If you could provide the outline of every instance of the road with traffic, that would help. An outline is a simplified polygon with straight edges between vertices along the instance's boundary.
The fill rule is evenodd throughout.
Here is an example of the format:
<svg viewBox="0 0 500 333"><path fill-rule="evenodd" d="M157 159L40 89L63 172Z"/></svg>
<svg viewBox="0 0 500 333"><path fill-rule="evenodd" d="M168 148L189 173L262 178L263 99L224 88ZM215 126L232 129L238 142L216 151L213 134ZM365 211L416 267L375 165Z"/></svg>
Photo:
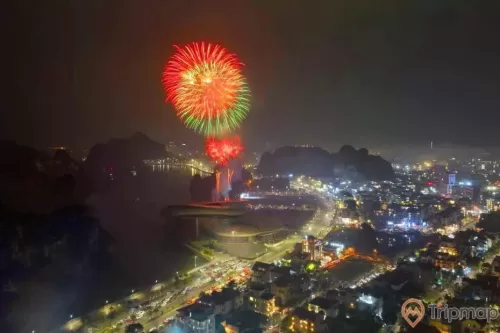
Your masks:
<svg viewBox="0 0 500 333"><path fill-rule="evenodd" d="M83 325L87 332L90 327L94 333L113 332L122 327L133 322L139 322L145 327L146 332L153 328L161 328L166 319L173 317L178 309L195 300L201 293L219 289L231 280L240 279L245 269L250 269L253 263L252 261L244 261L221 254L217 256L211 261L179 276L176 283L169 281L157 282L150 288L138 291L133 290L127 298L111 303L107 303L87 316L84 324L78 317L65 324L66 329L70 327L76 327L78 322ZM289 251L306 235L313 235L317 237L325 237L334 226L336 213L334 202L320 193L307 189L308 193L315 195L321 202L321 207L315 213L312 219L308 222L298 231L277 244L269 246L267 252L255 260L270 263L280 259ZM190 275L190 282L186 284L182 277L186 275ZM217 270L221 273L215 276L211 273Z"/></svg>

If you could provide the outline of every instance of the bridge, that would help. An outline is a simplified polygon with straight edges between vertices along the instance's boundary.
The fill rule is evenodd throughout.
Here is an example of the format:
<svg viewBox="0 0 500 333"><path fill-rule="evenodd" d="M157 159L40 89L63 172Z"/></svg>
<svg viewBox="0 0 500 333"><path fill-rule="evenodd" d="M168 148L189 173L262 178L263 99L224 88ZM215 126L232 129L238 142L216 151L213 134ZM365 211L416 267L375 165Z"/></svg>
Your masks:
<svg viewBox="0 0 500 333"><path fill-rule="evenodd" d="M201 168L192 164L187 164L186 167L194 169L200 172L208 174L212 174L213 172L213 170L209 170Z"/></svg>

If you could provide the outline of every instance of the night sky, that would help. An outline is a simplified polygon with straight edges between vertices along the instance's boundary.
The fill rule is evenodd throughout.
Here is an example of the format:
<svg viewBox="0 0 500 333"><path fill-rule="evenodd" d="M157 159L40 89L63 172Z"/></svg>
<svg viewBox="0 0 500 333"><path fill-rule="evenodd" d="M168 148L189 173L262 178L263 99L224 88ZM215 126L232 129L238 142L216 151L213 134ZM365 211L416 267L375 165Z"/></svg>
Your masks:
<svg viewBox="0 0 500 333"><path fill-rule="evenodd" d="M115 136L125 136L140 130L157 141L184 140L201 145L201 137L184 128L169 105L164 103L165 96L160 81L164 64L173 51L172 45L203 40L222 44L243 61L252 93L252 109L241 131L244 142L252 149L263 148L266 141L273 145L310 143L324 145L348 143L369 146L377 144L424 144L430 141L477 145L500 145L500 1L460 0L356 0L318 0L200 1L178 0L59 0L41 1L13 0L1 11L3 35L4 82L0 128L0 136L40 147L63 144L82 149Z"/></svg>

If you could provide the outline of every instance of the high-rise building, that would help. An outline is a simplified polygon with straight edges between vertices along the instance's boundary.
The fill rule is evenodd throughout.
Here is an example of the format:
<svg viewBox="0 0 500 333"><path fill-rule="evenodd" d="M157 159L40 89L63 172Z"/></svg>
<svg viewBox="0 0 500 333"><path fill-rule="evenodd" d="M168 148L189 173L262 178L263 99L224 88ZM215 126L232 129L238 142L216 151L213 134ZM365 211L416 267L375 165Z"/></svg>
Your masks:
<svg viewBox="0 0 500 333"><path fill-rule="evenodd" d="M302 242L302 253L306 253L309 254L309 260L320 260L322 256L322 242L315 237L313 236L305 236L305 237Z"/></svg>
<svg viewBox="0 0 500 333"><path fill-rule="evenodd" d="M490 198L486 199L486 206L489 211L500 211L500 198L498 197L494 198Z"/></svg>
<svg viewBox="0 0 500 333"><path fill-rule="evenodd" d="M456 174L452 173L447 173L439 177L440 180L437 185L438 185L438 189L439 193L443 195L448 196L452 195L453 189L455 187L456 183Z"/></svg>
<svg viewBox="0 0 500 333"><path fill-rule="evenodd" d="M451 195L452 193L453 187L455 186L456 182L456 174L452 173L450 173L449 175L448 173L447 186L446 191L447 191L446 195Z"/></svg>

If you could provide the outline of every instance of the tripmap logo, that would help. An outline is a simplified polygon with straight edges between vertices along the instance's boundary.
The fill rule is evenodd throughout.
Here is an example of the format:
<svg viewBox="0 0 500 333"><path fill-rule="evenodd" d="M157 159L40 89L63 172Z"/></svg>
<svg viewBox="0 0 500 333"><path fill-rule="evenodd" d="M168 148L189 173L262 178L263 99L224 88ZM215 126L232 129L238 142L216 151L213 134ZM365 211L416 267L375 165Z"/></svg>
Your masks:
<svg viewBox="0 0 500 333"><path fill-rule="evenodd" d="M423 318L425 314L425 307L423 303L419 300L414 298L410 298L404 302L401 308L401 312L402 316L413 329Z"/></svg>
<svg viewBox="0 0 500 333"><path fill-rule="evenodd" d="M496 308L490 307L449 307L447 303L443 306L438 306L434 304L429 305L430 313L430 319L435 320L445 320L449 323L455 320L486 320L488 323L500 317L500 312ZM401 312L402 316L413 329L423 318L426 313L426 309L422 301L414 298L410 298L404 302L401 308Z"/></svg>

